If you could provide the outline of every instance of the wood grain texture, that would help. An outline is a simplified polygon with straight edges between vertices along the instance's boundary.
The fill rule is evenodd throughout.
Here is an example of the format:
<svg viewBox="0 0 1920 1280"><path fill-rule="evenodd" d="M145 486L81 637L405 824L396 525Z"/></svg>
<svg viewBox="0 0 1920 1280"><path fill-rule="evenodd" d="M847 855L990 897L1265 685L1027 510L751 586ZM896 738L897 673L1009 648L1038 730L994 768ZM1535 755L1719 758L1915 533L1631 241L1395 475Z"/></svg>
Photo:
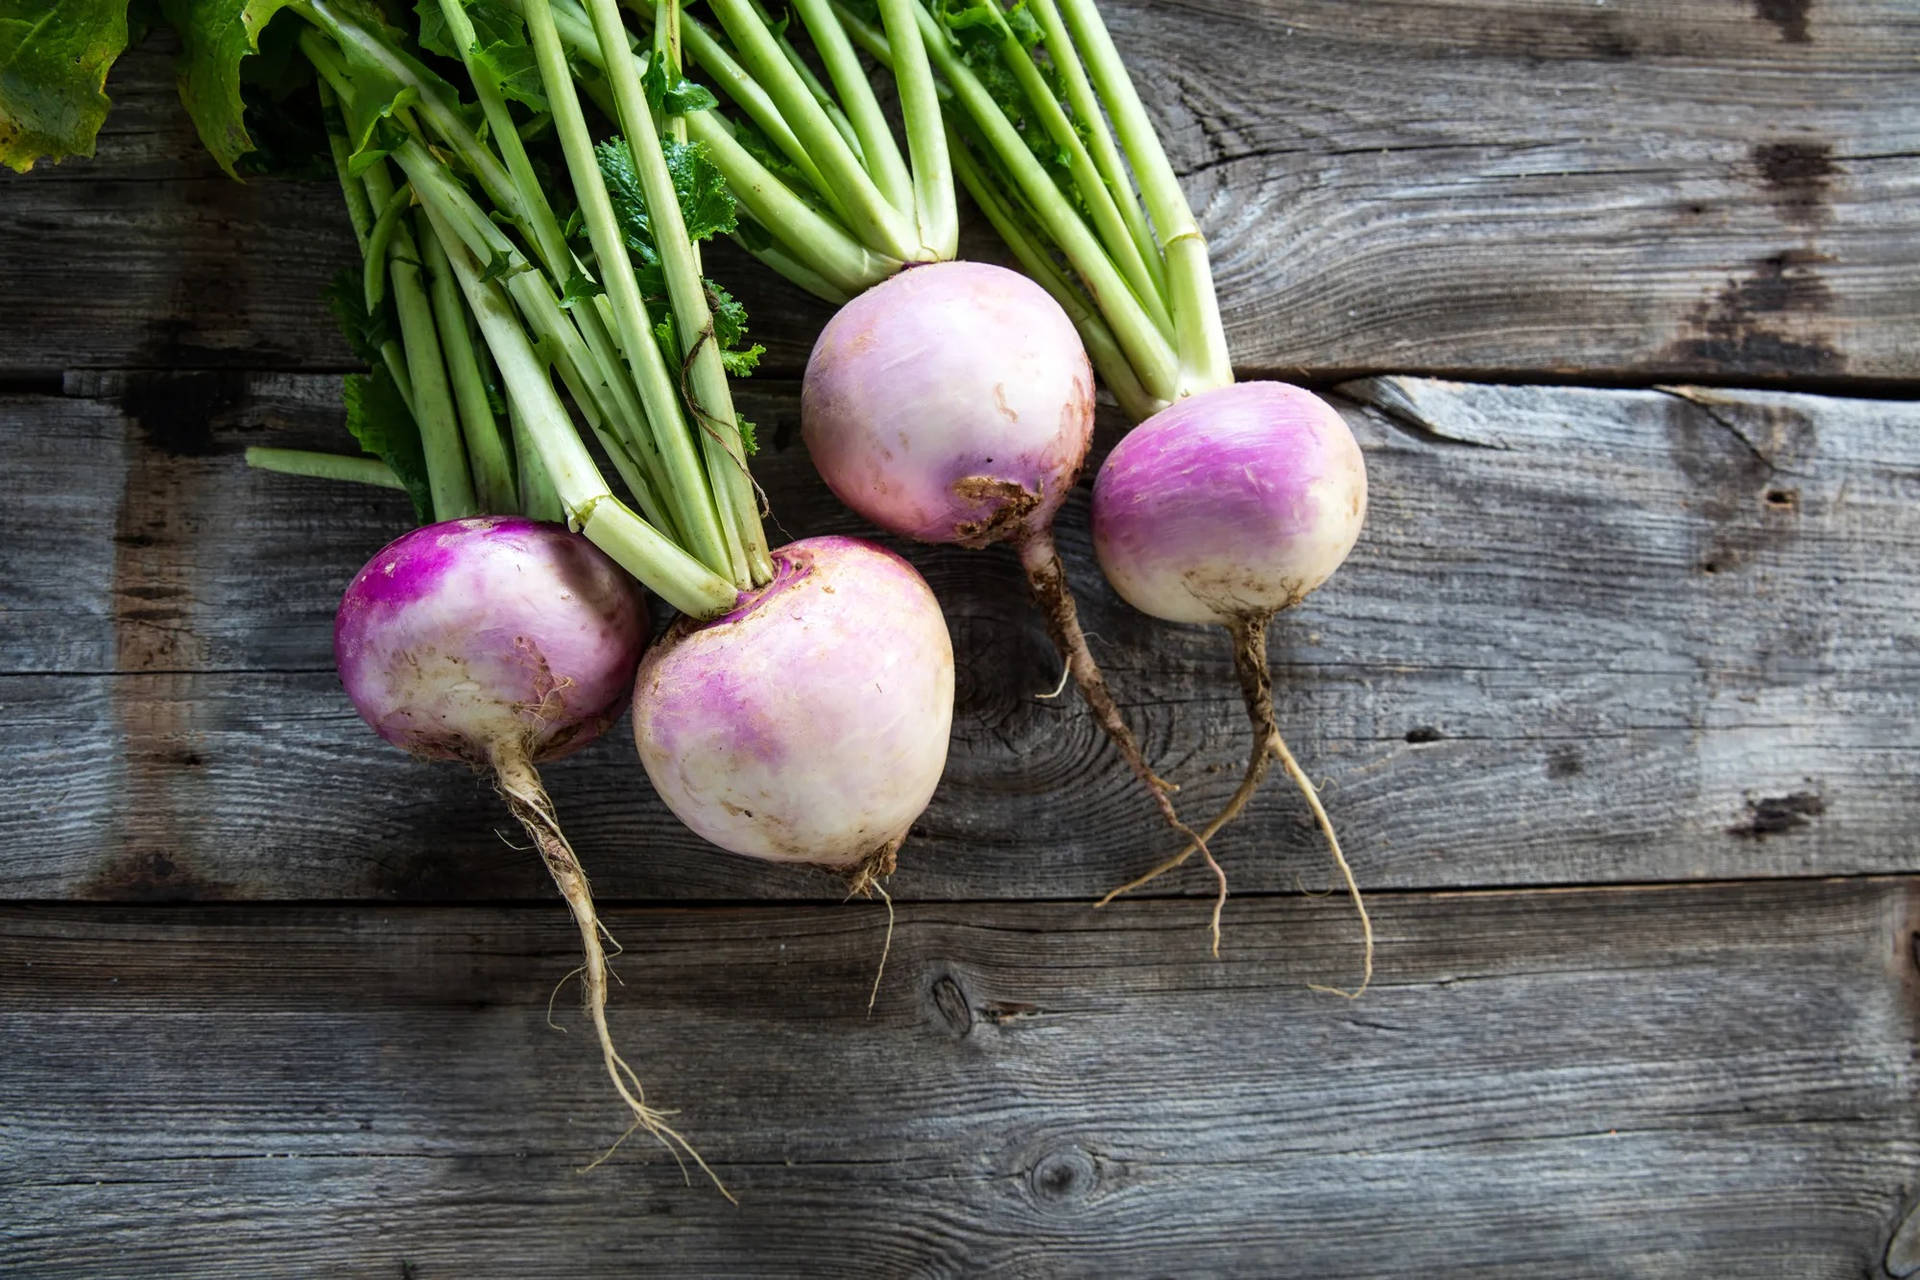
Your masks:
<svg viewBox="0 0 1920 1280"><path fill-rule="evenodd" d="M702 1183L685 1189L664 1153L634 1148L586 1177L576 1173L620 1123L567 997L546 1028L548 993L575 960L561 909L11 907L0 911L0 1094L8 1098L0 1154L0 1237L10 1274L38 1277L205 1274L374 1276L563 1277L606 1274L747 1275L1737 1276L1848 1280L1872 1275L1920 1182L1920 1083L1915 1074L1914 882L1885 880L1380 899L1381 982L1354 1005L1302 989L1352 965L1351 926L1336 901L1246 901L1222 962L1178 945L1191 924L1177 902L1130 904L1098 916L1073 904L920 905L903 909L876 1013L863 1016L884 917L878 907L612 911L609 925L625 944L615 1035L743 1203L734 1210Z"/></svg>
<svg viewBox="0 0 1920 1280"><path fill-rule="evenodd" d="M1377 0L1360 7L1342 0L1110 0L1104 7L1212 243L1230 338L1239 366L1322 378L1380 369L1521 377L1890 380L1920 379L1920 285L1910 267L1920 216L1920 15L1903 0L1685 0ZM0 180L0 270L9 304L0 378L122 366L341 369L350 360L317 299L320 285L353 257L337 195L323 183L225 180L202 154L175 100L164 35L125 57L110 86L116 102L96 158ZM796 373L827 311L725 250L713 268L751 307L771 372ZM966 252L991 257L993 245L976 232Z"/></svg>
<svg viewBox="0 0 1920 1280"><path fill-rule="evenodd" d="M1363 884L1372 888L1585 883L1912 870L1919 796L1920 404L1696 389L1597 391L1388 379L1349 384L1340 401L1366 452L1373 490L1367 533L1342 573L1274 631L1282 726L1319 779ZM8 468L25 497L0 511L13 569L0 588L0 697L17 743L0 790L0 896L39 898L543 899L549 890L537 861L498 838L504 816L480 782L455 768L413 766L359 725L331 673L330 620L342 583L408 520L400 497L246 472L237 451L257 442L338 447L337 387L330 377L201 373L70 375L65 396L0 397ZM943 601L958 653L958 707L947 777L907 848L893 891L906 899L1093 896L1143 869L1166 850L1146 802L1073 700L1043 700L1060 672L1009 555L903 545ZM1190 816L1217 808L1237 780L1245 733L1223 632L1156 624L1119 603L1092 564L1083 492L1066 509L1060 537L1096 649L1155 762L1180 783ZM648 792L624 727L549 774L561 811L603 894L628 900L838 896L833 880L718 855L686 832ZM1276 782L1221 844L1237 889L1255 892L1325 884L1324 854L1297 798ZM761 382L742 401L773 442L756 465L786 533L866 532L816 480L794 435L792 386ZM1210 892L1198 874L1163 882L1166 891Z"/></svg>

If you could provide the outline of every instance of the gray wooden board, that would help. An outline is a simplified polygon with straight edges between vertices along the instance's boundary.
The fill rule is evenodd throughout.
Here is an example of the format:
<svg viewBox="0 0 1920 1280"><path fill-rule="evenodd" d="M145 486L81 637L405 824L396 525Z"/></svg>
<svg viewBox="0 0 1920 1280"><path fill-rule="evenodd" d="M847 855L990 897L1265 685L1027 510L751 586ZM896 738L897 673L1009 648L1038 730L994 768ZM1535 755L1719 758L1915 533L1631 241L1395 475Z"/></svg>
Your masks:
<svg viewBox="0 0 1920 1280"><path fill-rule="evenodd" d="M1185 944L1189 918L1178 902L1133 903L1100 916L1077 904L927 904L902 907L875 1013L863 1012L885 919L878 906L619 910L609 923L626 948L612 1026L643 1077L742 1200L735 1210L703 1183L685 1188L661 1151L637 1146L585 1177L575 1172L621 1125L570 992L546 1027L548 995L575 960L562 909L16 906L0 909L0 1127L0 1255L14 1276L305 1275L452 1277L625 1275L863 1275L1738 1276L1849 1280L1871 1275L1920 1189L1920 1097L1914 1061L1916 881L1887 879L1380 898L1380 982L1356 1004L1303 988L1351 973L1352 924L1337 902L1275 897L1245 904L1220 962Z"/></svg>
<svg viewBox="0 0 1920 1280"><path fill-rule="evenodd" d="M1920 789L1915 566L1920 556L1920 404L1748 392L1575 390L1387 379L1349 385L1340 400L1366 451L1373 489L1367 534L1342 573L1275 629L1284 726L1326 793L1362 883L1373 888L1576 883L1912 870ZM0 796L0 896L46 898L495 898L545 895L539 863L496 837L505 817L482 783L455 767L413 765L357 722L330 668L330 618L342 583L408 519L399 496L248 472L237 457L244 443L332 444L340 428L330 376L72 374L67 395L0 398L7 466L20 498L0 512L11 572L0 588L0 698L14 737ZM1071 695L1046 701L1060 673L1008 553L903 546L942 597L959 655L958 706L947 778L908 846L893 889L907 899L1094 895L1147 866L1169 846L1145 802ZM1067 508L1060 535L1097 649L1153 759L1178 782L1189 815L1212 813L1235 783L1247 743L1222 632L1154 623L1117 601L1091 561L1083 492ZM831 879L717 855L682 828L648 792L624 727L548 775L570 829L604 892L626 898L830 897ZM1220 847L1241 890L1324 884L1324 854L1296 796L1275 781ZM793 534L866 531L827 494L794 441L758 460L781 527ZM758 384L742 403L780 441L795 417L790 385ZM1205 894L1212 881L1196 871L1162 883L1167 890Z"/></svg>
<svg viewBox="0 0 1920 1280"><path fill-rule="evenodd" d="M1920 377L1920 281L1910 269L1920 218L1920 13L1904 0L1686 0L1412 0L1356 6L1341 0L1114 0L1104 6L1213 246L1230 337L1240 366L1321 376L1375 369L1601 377L1908 379ZM98 157L0 179L0 267L7 331L0 376L49 375L82 366L345 368L349 358L316 296L325 280L354 257L336 194L321 183L226 180L202 154L176 102L164 35L122 60ZM827 310L725 251L713 268L751 307L773 371L796 372ZM979 236L966 251L993 253Z"/></svg>

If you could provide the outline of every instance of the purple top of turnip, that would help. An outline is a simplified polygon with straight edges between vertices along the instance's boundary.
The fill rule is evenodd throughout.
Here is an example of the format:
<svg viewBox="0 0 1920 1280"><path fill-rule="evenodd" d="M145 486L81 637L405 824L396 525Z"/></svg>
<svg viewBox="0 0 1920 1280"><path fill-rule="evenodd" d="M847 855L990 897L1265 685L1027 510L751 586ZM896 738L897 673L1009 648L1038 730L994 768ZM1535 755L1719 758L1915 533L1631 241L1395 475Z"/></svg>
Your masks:
<svg viewBox="0 0 1920 1280"><path fill-rule="evenodd" d="M419 756L490 763L503 747L518 747L534 762L566 755L599 735L617 718L647 636L646 616L634 585L602 551L562 526L516 517L490 516L445 522L413 530L373 556L348 587L335 620L335 655L343 683L358 712L385 738Z"/></svg>

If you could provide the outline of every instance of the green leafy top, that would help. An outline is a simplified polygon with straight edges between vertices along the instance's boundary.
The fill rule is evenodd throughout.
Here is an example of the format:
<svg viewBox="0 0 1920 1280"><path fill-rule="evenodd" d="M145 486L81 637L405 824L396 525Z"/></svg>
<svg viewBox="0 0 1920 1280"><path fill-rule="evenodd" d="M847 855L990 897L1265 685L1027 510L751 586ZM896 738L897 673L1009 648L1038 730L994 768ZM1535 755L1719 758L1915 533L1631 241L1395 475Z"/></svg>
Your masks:
<svg viewBox="0 0 1920 1280"><path fill-rule="evenodd" d="M180 34L179 93L204 145L228 174L236 174L236 162L255 146L245 126L241 63L259 49L260 38L268 22L291 0L160 0L162 13Z"/></svg>
<svg viewBox="0 0 1920 1280"><path fill-rule="evenodd" d="M491 75L504 97L524 104L537 113L546 113L548 106L535 57L523 20L515 10L498 0L460 0L476 35L471 51L478 67ZM468 51L458 48L439 0L417 0L418 44L429 53L462 60Z"/></svg>
<svg viewBox="0 0 1920 1280"><path fill-rule="evenodd" d="M601 143L596 151L612 203L633 259L639 285L650 312L662 312L668 304L667 289L652 226L626 140L617 138ZM702 143L678 141L669 135L660 140L690 240L699 242L738 228L738 209L724 177ZM713 335L729 375L743 376L754 368L765 347L744 345L747 330L745 308L726 291L709 279L704 281L713 315ZM656 333L676 367L683 359L671 322L656 325Z"/></svg>
<svg viewBox="0 0 1920 1280"><path fill-rule="evenodd" d="M0 163L23 173L38 159L93 155L95 138L111 104L102 89L109 69L128 44L127 0L0 0Z"/></svg>
<svg viewBox="0 0 1920 1280"><path fill-rule="evenodd" d="M972 70L1034 154L1077 208L1082 203L1070 172L1070 158L1066 150L1055 141L1037 115L1024 88L1005 62L1004 44L1010 36L1027 51L1056 102L1072 117L1063 88L1042 44L1044 33L1040 23L1027 11L1023 0L1017 0L1003 9L997 0L938 0L931 8L961 60ZM1085 123L1074 119L1074 128L1085 136Z"/></svg>

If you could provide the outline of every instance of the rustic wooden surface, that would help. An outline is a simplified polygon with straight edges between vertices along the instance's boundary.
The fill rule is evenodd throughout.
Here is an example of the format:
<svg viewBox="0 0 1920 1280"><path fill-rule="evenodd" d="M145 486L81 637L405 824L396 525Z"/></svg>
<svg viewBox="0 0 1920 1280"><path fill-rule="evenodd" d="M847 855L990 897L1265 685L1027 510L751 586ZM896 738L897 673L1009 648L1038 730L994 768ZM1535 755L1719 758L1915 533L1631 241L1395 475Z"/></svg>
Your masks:
<svg viewBox="0 0 1920 1280"><path fill-rule="evenodd" d="M873 1275L1697 1276L1711 1273L1853 1280L1872 1273L1907 1205L1920 1146L1914 1065L1913 883L1868 879L1561 892L1381 896L1382 982L1357 1005L1302 988L1351 961L1348 920L1334 900L1262 898L1219 963L1185 945L1187 920L1161 901L1094 915L1078 904L917 905L902 910L881 1001L869 1020L864 997L885 920L879 907L614 911L608 924L628 947L616 1026L647 1048L635 1061L742 1201L684 1187L657 1148L578 1174L620 1123L571 1008L544 1025L552 977L571 966L574 940L561 908L15 908L0 913L0 1088L9 1099L0 1168L11 1204L11 1275L235 1274L400 1276Z"/></svg>
<svg viewBox="0 0 1920 1280"><path fill-rule="evenodd" d="M1242 367L1327 377L1377 369L1504 377L1885 380L1911 377L1920 353L1920 282L1911 268L1920 207L1920 10L1906 0L1374 0L1109 0L1110 25L1139 78L1213 247L1232 346ZM355 259L333 192L270 182L231 184L200 151L174 100L165 45L157 40L118 69L100 162L47 169L0 201L0 277L12 291L0 372L54 375L75 365L343 369L351 359L312 296L331 274ZM737 271L774 371L796 372L827 310Z"/></svg>
<svg viewBox="0 0 1920 1280"><path fill-rule="evenodd" d="M1920 914L1920 277L1920 12L1895 0L1377 0L1107 5L1213 240L1233 342L1244 369L1305 374L1330 391L1365 448L1374 495L1366 537L1339 577L1276 630L1282 719L1338 821L1380 929L1379 983L1356 1005L1305 990L1355 976L1355 925L1329 877L1298 800L1272 785L1221 848L1235 884L1222 959L1206 956L1199 875L1100 913L1086 901L1166 849L1146 808L1070 700L1008 556L903 546L943 599L961 663L951 766L892 883L900 919L875 1015L863 1013L885 916L818 879L712 853L648 794L621 729L549 779L626 949L612 1016L623 1047L744 1201L737 1210L639 1147L579 1177L620 1123L569 995L545 1006L573 961L569 923L478 780L409 764L365 732L336 688L327 629L340 585L408 516L397 498L244 471L247 444L340 446L337 375L350 364L314 295L352 250L325 185L219 177L177 113L163 44L128 55L100 157L0 181L0 702L11 728L0 802L0 1274L419 1276L1100 1274L1887 1277L1920 1274ZM1103 587L1088 553L1084 492L1060 529L1096 647L1151 753L1199 813L1228 793L1245 745L1221 636L1141 619ZM816 482L798 442L793 377L824 311L729 263L773 352L746 405L774 439L759 468L785 533L865 532Z"/></svg>

